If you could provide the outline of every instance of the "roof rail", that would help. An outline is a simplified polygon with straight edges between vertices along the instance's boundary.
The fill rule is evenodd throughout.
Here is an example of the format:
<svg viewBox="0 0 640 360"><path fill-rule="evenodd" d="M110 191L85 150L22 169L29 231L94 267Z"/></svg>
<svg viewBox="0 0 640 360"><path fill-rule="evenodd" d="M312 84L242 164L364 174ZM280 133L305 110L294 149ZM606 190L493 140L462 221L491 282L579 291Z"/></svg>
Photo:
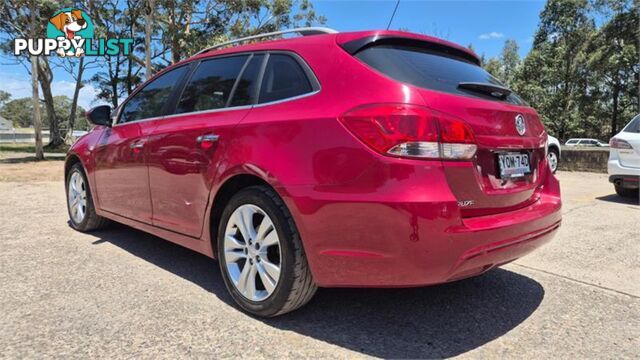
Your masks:
<svg viewBox="0 0 640 360"><path fill-rule="evenodd" d="M321 34L333 34L339 32L331 28L321 27L305 27L303 28L297 28L278 31L260 34L241 38L229 41L212 46L201 50L194 55L198 55L207 52L223 47L234 44L256 39L264 38L286 34L292 33L296 33L305 36Z"/></svg>

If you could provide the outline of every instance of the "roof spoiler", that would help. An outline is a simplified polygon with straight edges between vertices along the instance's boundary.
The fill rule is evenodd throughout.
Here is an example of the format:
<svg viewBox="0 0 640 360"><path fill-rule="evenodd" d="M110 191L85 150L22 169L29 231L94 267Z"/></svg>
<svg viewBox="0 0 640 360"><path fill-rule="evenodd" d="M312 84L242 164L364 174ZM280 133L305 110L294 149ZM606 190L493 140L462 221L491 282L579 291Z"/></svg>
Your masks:
<svg viewBox="0 0 640 360"><path fill-rule="evenodd" d="M399 45L410 46L428 49L467 61L480 66L481 64L479 59L471 54L460 49L435 42L421 39L406 37L395 35L373 35L349 41L340 45L344 50L353 55L369 47L381 45Z"/></svg>

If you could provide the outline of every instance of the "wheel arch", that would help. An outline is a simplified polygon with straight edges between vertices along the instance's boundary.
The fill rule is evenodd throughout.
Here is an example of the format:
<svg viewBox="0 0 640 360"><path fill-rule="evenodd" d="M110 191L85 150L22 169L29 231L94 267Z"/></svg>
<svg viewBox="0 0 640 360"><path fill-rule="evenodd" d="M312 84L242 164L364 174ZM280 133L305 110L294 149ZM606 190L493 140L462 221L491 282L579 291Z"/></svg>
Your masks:
<svg viewBox="0 0 640 360"><path fill-rule="evenodd" d="M65 183L67 178L68 174L71 169L75 164L80 163L83 168L85 172L86 175L87 173L85 167L80 158L77 154L73 153L69 153L66 158L65 160L64 171L64 175Z"/></svg>
<svg viewBox="0 0 640 360"><path fill-rule="evenodd" d="M550 150L554 150L558 156L558 159L560 159L561 153L560 147L554 144L549 144L548 149Z"/></svg>
<svg viewBox="0 0 640 360"><path fill-rule="evenodd" d="M253 186L265 186L272 189L280 196L279 192L269 183L257 175L246 173L240 173L232 176L225 180L218 190L213 198L209 217L210 237L213 257L217 258L218 227L221 220L222 213L232 197L241 190Z"/></svg>

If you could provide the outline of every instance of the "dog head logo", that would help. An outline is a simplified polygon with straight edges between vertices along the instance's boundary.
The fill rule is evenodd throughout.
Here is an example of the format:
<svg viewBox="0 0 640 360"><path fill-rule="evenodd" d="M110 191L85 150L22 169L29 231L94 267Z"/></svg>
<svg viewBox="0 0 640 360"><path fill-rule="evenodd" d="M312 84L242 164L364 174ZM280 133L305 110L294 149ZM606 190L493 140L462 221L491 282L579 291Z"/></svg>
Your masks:
<svg viewBox="0 0 640 360"><path fill-rule="evenodd" d="M78 57L86 55L83 47L85 39L92 39L94 35L93 25L90 18L83 10L75 8L64 8L54 14L49 20L47 27L47 38L55 39L61 44L55 52L61 57Z"/></svg>
<svg viewBox="0 0 640 360"><path fill-rule="evenodd" d="M89 23L84 19L82 10L77 9L73 9L70 11L65 11L61 12L54 16L49 20L51 24L53 24L55 28L64 33L67 39L75 39L76 33L87 28Z"/></svg>

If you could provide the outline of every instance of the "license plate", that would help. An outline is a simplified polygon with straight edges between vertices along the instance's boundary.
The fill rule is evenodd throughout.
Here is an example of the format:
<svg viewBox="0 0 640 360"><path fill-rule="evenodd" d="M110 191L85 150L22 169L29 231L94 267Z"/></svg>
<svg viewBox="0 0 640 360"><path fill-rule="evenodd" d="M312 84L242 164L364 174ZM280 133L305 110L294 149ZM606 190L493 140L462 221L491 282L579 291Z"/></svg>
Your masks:
<svg viewBox="0 0 640 360"><path fill-rule="evenodd" d="M498 165L501 178L509 178L522 177L526 175L531 173L530 165L530 161L529 154L525 153L509 153L505 154L498 154Z"/></svg>

